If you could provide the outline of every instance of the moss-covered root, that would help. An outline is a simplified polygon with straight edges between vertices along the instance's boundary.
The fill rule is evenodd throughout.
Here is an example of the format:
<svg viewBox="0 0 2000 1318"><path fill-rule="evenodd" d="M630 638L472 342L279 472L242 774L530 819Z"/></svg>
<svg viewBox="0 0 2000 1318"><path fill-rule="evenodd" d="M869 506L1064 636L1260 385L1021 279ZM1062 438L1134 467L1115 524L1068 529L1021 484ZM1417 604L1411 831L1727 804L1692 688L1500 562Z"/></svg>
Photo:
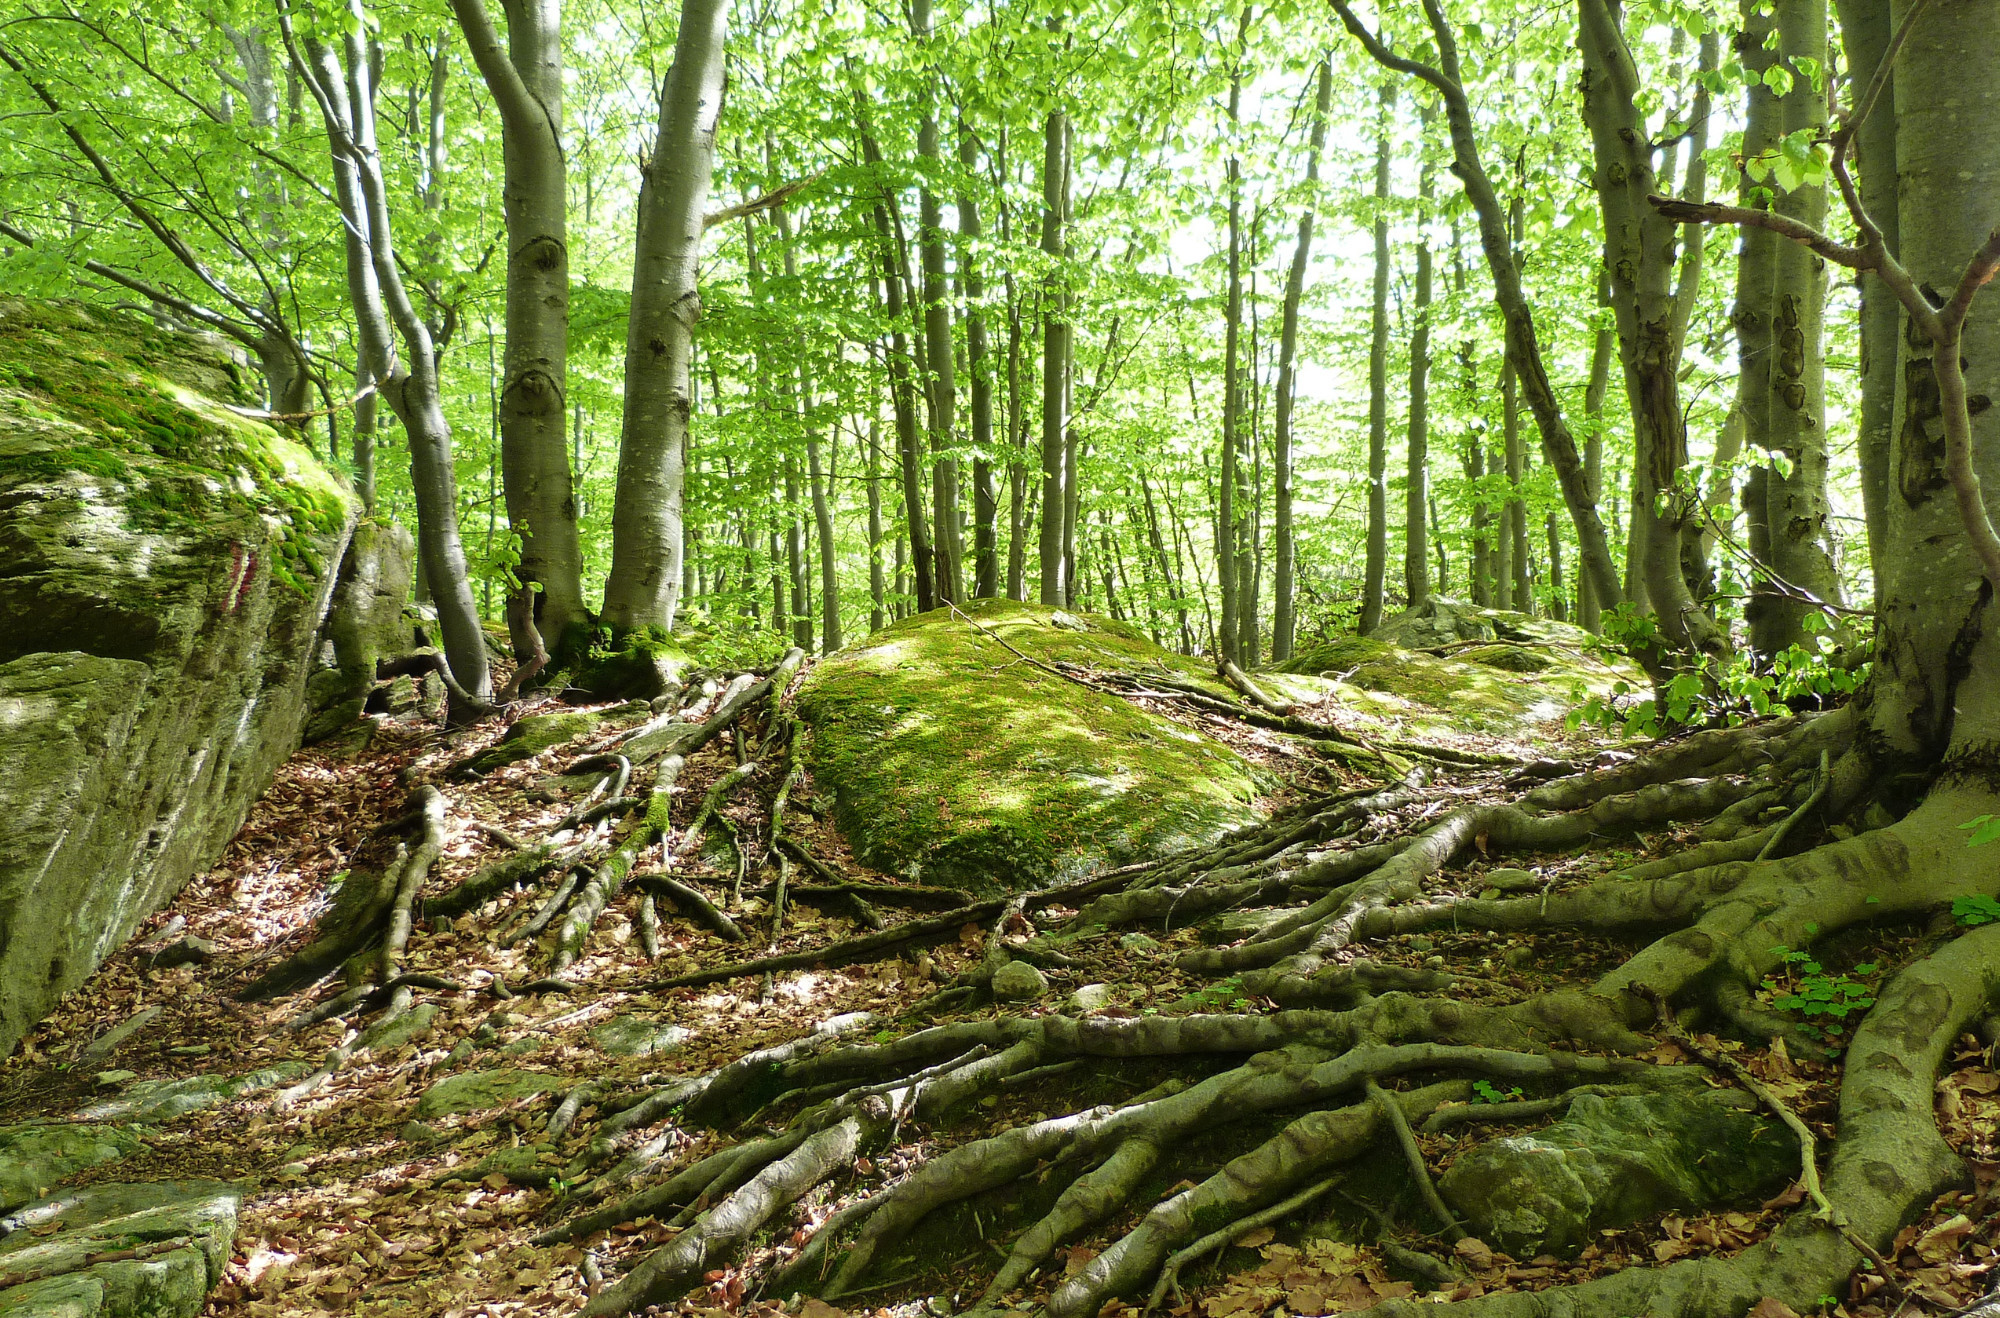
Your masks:
<svg viewBox="0 0 2000 1318"><path fill-rule="evenodd" d="M1855 1032L1842 1082L1837 1142L1825 1182L1826 1195L1847 1218L1848 1230L1879 1252L1938 1193L1967 1179L1965 1166L1936 1130L1932 1087L1948 1048L1991 1004L2000 988L2000 926L1968 933L1899 974ZM1417 1318L1418 1314L1466 1318L1588 1318L1601 1314L1673 1315L1677 1318L1736 1318L1766 1296L1806 1312L1825 1294L1842 1294L1863 1256L1845 1235L1802 1206L1769 1240L1732 1258L1691 1260L1659 1269L1632 1269L1577 1286L1533 1293L1506 1293L1444 1306L1396 1300L1367 1311L1376 1318Z"/></svg>
<svg viewBox="0 0 2000 1318"><path fill-rule="evenodd" d="M829 1174L849 1164L887 1122L887 1105L879 1101L804 1140L788 1154L772 1162L669 1243L653 1253L619 1283L594 1297L583 1311L588 1318L600 1315L621 1315L675 1299L706 1270L712 1260L730 1257L753 1232Z"/></svg>

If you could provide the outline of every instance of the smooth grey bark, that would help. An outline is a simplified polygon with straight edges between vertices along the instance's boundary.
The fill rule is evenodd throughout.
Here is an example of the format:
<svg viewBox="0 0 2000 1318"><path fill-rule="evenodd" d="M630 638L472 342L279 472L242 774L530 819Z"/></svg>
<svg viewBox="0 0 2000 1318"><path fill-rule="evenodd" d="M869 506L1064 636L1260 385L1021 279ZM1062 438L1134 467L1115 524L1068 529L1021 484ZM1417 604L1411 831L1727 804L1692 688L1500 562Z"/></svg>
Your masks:
<svg viewBox="0 0 2000 1318"><path fill-rule="evenodd" d="M1299 316L1315 224L1316 189L1330 116L1332 88L1332 61L1329 55L1321 60L1316 77L1315 116L1311 130L1306 165L1308 203L1301 216L1284 294L1274 410L1274 609L1272 659L1278 663L1292 658L1296 635L1296 547L1293 522L1294 441L1292 424L1295 402Z"/></svg>
<svg viewBox="0 0 2000 1318"><path fill-rule="evenodd" d="M1395 97L1394 84L1384 83L1380 91L1380 119L1375 152L1373 243L1373 274L1369 364L1369 433L1365 565L1358 629L1364 636L1374 631L1383 617L1387 551L1387 502L1386 495L1387 421L1388 299L1390 276L1390 249L1387 207L1390 196L1390 147L1389 128Z"/></svg>
<svg viewBox="0 0 2000 1318"><path fill-rule="evenodd" d="M507 0L507 45L504 51L482 0L451 0L452 8L501 119L504 172L502 195L507 237L504 381L500 398L500 458L508 519L522 546L514 574L533 595L532 619L541 636L514 634L513 651L525 661L541 639L559 651L576 645L589 620L582 587L582 556L566 429L569 270L566 222L567 170L563 132L561 0ZM509 609L510 626L523 629L529 611Z"/></svg>
<svg viewBox="0 0 2000 1318"><path fill-rule="evenodd" d="M1744 227L1739 234L1735 296L1731 312L1738 348L1738 390L1734 409L1740 419L1745 451L1761 454L1770 448L1772 390L1774 281L1782 239L1762 228ZM1742 0L1739 35L1735 39L1735 52L1747 75L1742 152L1746 161L1772 151L1782 134L1783 106L1762 78L1779 56L1769 46L1776 20L1754 0ZM1757 619L1770 602L1770 591L1753 575L1745 616L1751 623L1752 648L1769 652L1761 642ZM1741 169L1738 180L1738 202L1745 207L1759 206L1758 195L1769 191ZM1760 532L1752 549L1753 564L1768 568L1769 538ZM1754 519L1759 528L1769 527L1761 504ZM1769 487L1767 479L1756 482L1760 500Z"/></svg>
<svg viewBox="0 0 2000 1318"><path fill-rule="evenodd" d="M1825 426L1823 327L1825 287L1824 262L1807 248L1778 242L1773 265L1767 447L1784 462L1773 467L1767 486L1772 571L1785 582L1832 604L1842 603L1841 585L1830 547L1831 511L1827 488L1829 454ZM1816 649L1820 641L1804 629L1804 618L1819 610L1789 593L1768 592L1754 598L1750 617L1753 648L1768 657L1794 644ZM1790 0L1778 8L1779 54L1792 68L1809 59L1825 65L1828 48L1826 0ZM1781 104L1781 133L1826 132L1826 100L1807 77L1798 76ZM1824 226L1827 200L1824 187L1802 187L1778 196L1772 209L1816 230Z"/></svg>
<svg viewBox="0 0 2000 1318"><path fill-rule="evenodd" d="M1608 389L1610 364L1615 344L1615 330L1610 323L1600 325L1594 337L1590 371L1586 386L1584 409L1589 432L1585 448L1586 473L1593 501L1601 499L1604 438L1603 403ZM1578 589L1578 624L1594 634L1601 632L1601 610L1594 586L1588 574L1579 574ZM1598 285L1598 304L1607 308L1609 301L1608 273L1600 267Z"/></svg>
<svg viewBox="0 0 2000 1318"><path fill-rule="evenodd" d="M815 533L820 581L820 652L830 654L844 643L838 603L837 560L827 473L823 462L821 425L814 406L809 359L802 354L797 365L798 410L804 437L808 488ZM788 208L780 203L772 208L773 221L779 234L782 265L788 284L798 280L797 258ZM810 608L802 622L795 622L794 641L803 649L812 646ZM794 601L802 601L806 593L803 545L794 571ZM795 536L801 533L795 508L793 524ZM788 475L796 476L796 458Z"/></svg>
<svg viewBox="0 0 2000 1318"><path fill-rule="evenodd" d="M1040 603L1059 607L1067 602L1064 573L1065 444L1071 331L1064 302L1064 280L1056 267L1063 253L1068 190L1067 117L1060 109L1051 109L1045 118L1040 249L1052 267L1042 289L1042 398L1040 434L1041 508L1038 544Z"/></svg>
<svg viewBox="0 0 2000 1318"><path fill-rule="evenodd" d="M1876 279L1859 278L1861 301L1860 350L1859 464L1871 562L1880 558L1887 521L1901 311L1893 294ZM1855 138L1860 199L1881 231L1890 255L1899 253L1898 231L1895 78L1891 71L1887 86ZM1889 0L1835 0L1851 80L1858 86L1867 86L1882 62L1892 35Z"/></svg>
<svg viewBox="0 0 2000 1318"><path fill-rule="evenodd" d="M924 612L936 607L932 553L922 488L923 459L911 346L908 336L903 264L898 258L897 234L901 223L891 215L892 199L886 179L880 179L873 209L882 269L883 312L889 328L885 347L897 441L906 537L910 544L917 609ZM865 163L879 174L883 162L879 147L868 127L861 92L856 91L856 106ZM898 566L899 592L903 568Z"/></svg>
<svg viewBox="0 0 2000 1318"><path fill-rule="evenodd" d="M971 442L974 450L973 487L974 562L972 594L976 598L992 597L999 593L998 504L993 456L993 384L984 301L986 291L974 248L983 236L981 218L971 184L978 160L973 135L960 123L957 148L963 178L957 201L958 228L961 240L959 263L965 300L966 362L969 387Z"/></svg>
<svg viewBox="0 0 2000 1318"><path fill-rule="evenodd" d="M700 312L697 268L723 90L727 0L683 0L674 56L660 100L656 142L642 172L625 362L625 397L612 528L612 561L602 615L616 632L651 627L670 630L674 622L683 548L684 442L691 416L692 327Z"/></svg>
<svg viewBox="0 0 2000 1318"><path fill-rule="evenodd" d="M1583 462L1546 369L1533 316L1509 247L1505 215L1481 160L1472 109L1461 79L1456 35L1438 0L1423 0L1426 18L1437 48L1438 63L1435 67L1396 55L1355 14L1348 0L1329 0L1347 28L1382 66L1419 78L1438 89L1444 101L1454 155L1452 166L1477 217L1482 249L1494 282L1495 302L1505 322L1509 351L1522 373L1527 401L1535 418L1545 457L1555 470L1579 543L1580 556L1605 606L1614 606L1624 598L1595 498L1589 489Z"/></svg>
<svg viewBox="0 0 2000 1318"><path fill-rule="evenodd" d="M1499 589L1517 612L1532 614L1535 610L1526 503L1523 496L1527 459L1521 432L1518 371L1510 357L1502 372L1502 453L1508 495L1502 510L1502 541L1507 571L1502 572ZM1509 227L1517 264L1524 227L1524 206L1519 186L1509 204Z"/></svg>
<svg viewBox="0 0 2000 1318"><path fill-rule="evenodd" d="M1644 536L1644 579L1665 653L1641 655L1658 681L1673 663L1699 657L1724 658L1732 647L1727 633L1693 597L1683 572L1681 538L1685 527L1699 528L1699 499L1689 500L1678 491L1679 476L1687 462L1686 418L1680 399L1678 375L1682 345L1676 263L1678 228L1647 201L1657 184L1644 116L1636 104L1640 80L1620 25L1620 12L1607 0L1578 0L1580 44L1584 66L1584 119L1592 137L1596 184L1605 235L1605 267L1609 270L1628 400L1634 424L1638 496L1632 504L1632 534Z"/></svg>
<svg viewBox="0 0 2000 1318"><path fill-rule="evenodd" d="M885 574L882 554L883 524L882 520L880 422L879 415L871 410L867 440L868 464L866 482L868 513L867 527L869 550L870 584L870 633L880 631L887 623Z"/></svg>
<svg viewBox="0 0 2000 1318"><path fill-rule="evenodd" d="M1990 784L1983 768L2000 733L2000 637L1993 626L1994 583L1986 577L1969 515L1954 499L1976 494L1990 519L2000 485L2000 409L1988 407L1969 417L1970 441L1955 452L1948 426L1955 400L1967 412L1978 397L2000 397L2000 317L1992 314L1990 288L1964 324L1954 355L1965 364L1955 380L1938 359L1949 360L1904 305L1885 544L1877 569L1882 597L1868 715L1883 770L1966 755L1968 769ZM1975 254L1982 254L2000 207L2000 88L1987 78L1968 77L1967 52L2000 49L2000 5L1933 3L1910 32L1894 70L1900 262L1912 287L1955 290ZM1891 12L1900 25L1911 5L1897 0ZM1955 482L1954 463L1966 462Z"/></svg>
<svg viewBox="0 0 2000 1318"><path fill-rule="evenodd" d="M964 600L963 558L958 467L956 456L956 390L950 296L947 279L945 238L940 200L928 178L942 172L942 156L935 104L935 72L928 72L921 96L918 131L918 155L929 166L919 189L919 246L923 329L928 361L927 389L935 567L934 582L940 602ZM919 46L928 51L932 39L931 0L912 0L910 11L913 34Z"/></svg>
<svg viewBox="0 0 2000 1318"><path fill-rule="evenodd" d="M1404 586L1406 602L1413 607L1432 594L1427 521L1429 498L1429 421L1428 398L1430 362L1431 309L1434 293L1433 254L1427 237L1420 231L1417 248L1408 385L1408 417L1406 429ZM1419 224L1428 223L1435 195L1435 174L1426 152L1419 171ZM1423 140L1427 142L1435 114L1425 102L1418 105Z"/></svg>
<svg viewBox="0 0 2000 1318"><path fill-rule="evenodd" d="M1496 592L1517 612L1532 613L1534 604L1529 556L1526 507L1522 495L1525 472L1525 450L1521 433L1518 376L1511 360L1504 363L1501 380L1502 437L1501 457L1506 485L1506 498L1502 508L1500 539L1500 567L1497 571Z"/></svg>
<svg viewBox="0 0 2000 1318"><path fill-rule="evenodd" d="M375 58L361 40L368 21L359 0L350 6L352 24L338 51L318 38L297 39L287 12L278 18L292 66L318 106L328 137L336 196L346 237L346 274L350 306L356 318L357 344L381 393L404 426L411 457L411 480L417 508L419 558L435 604L446 664L455 683L476 701L491 696L490 670L460 536L451 434L442 405L435 340L409 297L397 259L388 201L376 143L373 71Z"/></svg>

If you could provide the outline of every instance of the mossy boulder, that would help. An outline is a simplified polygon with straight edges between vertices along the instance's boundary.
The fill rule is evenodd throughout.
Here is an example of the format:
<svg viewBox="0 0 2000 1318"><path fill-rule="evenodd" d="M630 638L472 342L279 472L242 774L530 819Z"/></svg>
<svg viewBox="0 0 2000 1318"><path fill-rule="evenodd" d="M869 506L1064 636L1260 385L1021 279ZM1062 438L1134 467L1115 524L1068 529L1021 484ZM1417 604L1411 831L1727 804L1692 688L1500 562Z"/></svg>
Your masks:
<svg viewBox="0 0 2000 1318"><path fill-rule="evenodd" d="M591 649L580 666L574 684L599 699L654 699L681 689L683 677L692 662L687 650L674 639L648 632L630 634L614 642L604 641Z"/></svg>
<svg viewBox="0 0 2000 1318"><path fill-rule="evenodd" d="M1695 1211L1751 1206L1783 1189L1798 1172L1798 1145L1788 1131L1742 1095L1692 1089L1614 1098L1582 1095L1573 1100L1566 1116L1540 1132L1491 1140L1456 1159L1439 1182L1439 1190L1481 1240L1520 1259L1543 1253L1572 1256L1604 1231L1619 1229L1671 1209Z"/></svg>
<svg viewBox="0 0 2000 1318"><path fill-rule="evenodd" d="M1564 714L1591 696L1609 696L1620 682L1636 688L1646 681L1636 666L1594 648L1590 634L1572 624L1434 598L1391 619L1367 637L1353 636L1302 645L1293 658L1277 668L1277 674L1335 679L1334 694L1347 703L1421 735L1475 734L1533 738L1559 731ZM1298 695L1283 680L1272 684L1287 695Z"/></svg>
<svg viewBox="0 0 2000 1318"><path fill-rule="evenodd" d="M37 1199L78 1172L126 1157L142 1146L140 1129L127 1125L66 1122L35 1122L0 1128L0 1214Z"/></svg>
<svg viewBox="0 0 2000 1318"><path fill-rule="evenodd" d="M8 1318L196 1318L227 1265L236 1231L242 1191L229 1184L212 1180L137 1184L99 1184L29 1204L0 1223L0 1277L41 1275L44 1279L0 1290L0 1314Z"/></svg>
<svg viewBox="0 0 2000 1318"><path fill-rule="evenodd" d="M321 620L356 508L345 486L291 436L229 410L256 404L244 369L217 341L160 331L141 318L69 304L0 299L0 618L0 795L10 810L0 841L0 1054L223 847L299 737Z"/></svg>
<svg viewBox="0 0 2000 1318"><path fill-rule="evenodd" d="M470 1072L441 1080L429 1087L420 1098L412 1115L420 1121L461 1113L484 1111L550 1092L563 1086L560 1076L525 1070L502 1069Z"/></svg>
<svg viewBox="0 0 2000 1318"><path fill-rule="evenodd" d="M1226 746L1114 695L1086 688L1041 666L1062 663L1214 681L1200 665L1160 649L1136 630L1111 619L1000 600L981 600L964 609L971 621L946 609L905 619L832 656L815 668L799 695L799 710L812 732L811 764L817 784L834 795L836 822L860 859L871 866L977 892L1035 886L1186 848L1257 819L1258 782L1248 764Z"/></svg>

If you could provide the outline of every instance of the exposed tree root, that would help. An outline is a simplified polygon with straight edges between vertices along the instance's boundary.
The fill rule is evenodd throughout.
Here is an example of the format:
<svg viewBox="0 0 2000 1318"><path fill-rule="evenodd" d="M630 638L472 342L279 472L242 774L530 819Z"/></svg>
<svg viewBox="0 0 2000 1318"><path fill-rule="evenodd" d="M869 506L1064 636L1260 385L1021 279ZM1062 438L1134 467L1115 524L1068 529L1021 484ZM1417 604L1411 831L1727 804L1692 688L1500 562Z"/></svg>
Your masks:
<svg viewBox="0 0 2000 1318"><path fill-rule="evenodd" d="M1854 723L1844 712L1697 734L1580 773L1554 762L1439 781L1425 768L1382 786L1329 797L1186 854L1014 896L972 901L947 890L855 882L822 863L785 827L801 765L798 727L782 705L798 653L767 678L732 681L703 722L667 713L570 767L602 775L547 839L529 840L424 908L413 901L423 878L392 864L372 920L385 937L376 982L302 1015L328 1019L409 997L396 937L416 913L470 913L516 885L564 883L540 908L558 973L583 955L592 931L628 886L639 890L639 940L657 956L662 912L684 916L735 942L747 931L717 881L668 872L699 840L761 763L780 765L765 824L740 827L738 876L755 867L775 939L791 902L851 917L864 933L629 985L654 992L885 958L955 938L984 954L900 1025L853 1013L797 1038L624 1097L574 1088L551 1117L550 1138L572 1135L567 1192L542 1241L577 1240L645 1216L678 1233L592 1297L586 1313L613 1315L665 1303L754 1246L770 1294L852 1295L878 1286L885 1261L925 1222L1031 1179L1047 1183L976 1305L994 1311L1040 1282L1050 1318L1091 1318L1113 1296L1159 1304L1191 1261L1339 1191L1347 1164L1382 1147L1397 1151L1430 1222L1460 1234L1413 1133L1547 1117L1583 1093L1632 1094L1705 1074L1636 1060L1656 1029L1695 1024L1767 1038L1790 1024L1755 995L1786 952L1854 925L1926 916L1961 896L2000 890L2000 873L1967 852L1958 824L1992 805L1978 789L1946 785L1898 823L1847 836L1859 792L1846 765ZM1767 1293L1805 1309L1886 1244L1907 1215L1958 1173L1931 1120L1930 1085L1947 1044L1987 1013L2000 973L2000 933L1981 931L1949 944L1894 979L1852 1040L1842 1092L1841 1135L1821 1185L1808 1126L1767 1091L1762 1098L1802 1139L1807 1206L1767 1243L1737 1256L1619 1274L1568 1289L1467 1301L1475 1313L1736 1316ZM1235 942L1180 952L1180 975L1223 978L1235 1010L1151 1015L1049 1011L950 1018L943 1011L987 1002L995 972L1017 958L1048 969L1091 964L1110 932L1139 925L1177 931L1230 913ZM1630 936L1638 948L1586 986L1534 993L1375 948L1382 940L1439 931L1558 931ZM1516 880L1488 901L1454 867L1577 848L1672 826L1703 830L1700 843L1582 884ZM688 757L736 723L741 749L679 833L670 826L671 789ZM952 1140L949 1130L999 1095L1026 1090L1049 1112ZM1176 699L1213 702L1258 727L1304 722L1236 678L1251 707L1160 683ZM1060 1248L1123 1220L1107 1247L1057 1280L1046 1271ZM1181 1150L1216 1147L1193 1183L1168 1187ZM1480 1078L1528 1089L1518 1103L1469 1104ZM1437 1282L1455 1277L1450 1265L1405 1249L1404 1265ZM1755 1079L1687 1038L1687 1050L1758 1093ZM1049 1102L1080 1080L1132 1097ZM615 836L611 821L644 805L637 826ZM928 1155L905 1166L912 1129ZM869 1169L896 1145L894 1175Z"/></svg>

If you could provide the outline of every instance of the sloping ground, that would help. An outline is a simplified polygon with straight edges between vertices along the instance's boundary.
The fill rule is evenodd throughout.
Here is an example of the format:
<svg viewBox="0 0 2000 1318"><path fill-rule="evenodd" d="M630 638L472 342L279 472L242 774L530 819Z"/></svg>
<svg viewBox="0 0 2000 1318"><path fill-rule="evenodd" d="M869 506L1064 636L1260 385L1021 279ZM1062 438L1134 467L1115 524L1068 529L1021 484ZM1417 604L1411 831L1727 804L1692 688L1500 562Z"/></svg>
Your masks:
<svg viewBox="0 0 2000 1318"><path fill-rule="evenodd" d="M1203 666L1155 646L1136 630L1107 618L1000 600L979 600L958 611L940 610L903 620L818 664L801 693L799 709L812 734L813 773L833 790L838 825L859 858L872 867L971 891L1039 885L1181 850L1259 818L1257 775L1234 749L1146 707L1064 676L1055 666L1068 664L1144 678L1150 674L1215 683Z"/></svg>
<svg viewBox="0 0 2000 1318"><path fill-rule="evenodd" d="M353 514L352 498L299 444L224 407L253 401L229 355L212 342L158 331L135 316L0 298L0 618L0 805L0 1056L54 1001L79 983L197 869L211 862L298 739L314 640Z"/></svg>
<svg viewBox="0 0 2000 1318"><path fill-rule="evenodd" d="M0 1315L97 1315L103 1268L220 1278L207 1312L218 1318L285 1318L352 1313L373 1318L547 1318L574 1313L590 1289L678 1231L664 1213L570 1243L534 1243L579 1189L566 1168L595 1137L591 1124L663 1078L693 1075L798 1036L807 1020L889 1025L983 955L980 928L875 966L824 967L697 988L657 988L655 975L715 966L746 951L684 915L663 910L659 959L646 958L633 894L618 903L565 991L496 1000L493 986L538 975L545 950L501 935L542 903L542 891L503 892L457 921L420 920L405 964L446 984L389 1031L331 1021L288 1030L287 1022L338 985L251 1006L233 1002L234 990L300 941L335 876L373 863L381 826L401 811L400 779L439 782L450 797L447 846L428 891L437 896L507 851L492 830L530 839L572 803L528 799L537 786L562 791L558 769L640 715L607 708L582 737L460 781L450 771L503 738L499 726L446 737L421 720L384 720L364 759L311 751L295 756L223 857L0 1069L0 1212ZM1367 1213L1337 1198L1301 1233L1252 1232L1212 1270L1184 1272L1182 1313L1198 1318L1349 1312L1412 1288L1393 1248L1374 1246ZM1108 1023L1213 1011L1231 988L1177 967L1175 956L1240 936L1254 910L1134 936L1076 941L1034 1009ZM1792 1200L1701 1213L1653 1207L1605 1226L1573 1261L1461 1248L1455 1294L1548 1286L1663 1258L1739 1251L1767 1235ZM929 1222L884 1267L891 1285L808 1314L922 1318L961 1306L993 1270L995 1240L1043 1206L1000 1196ZM1561 934L1516 938L1446 931L1394 940L1374 955L1411 973L1462 972L1467 1003L1507 1003L1534 989L1589 983L1623 953L1610 941ZM1113 1104L1161 1082L1160 1068L1118 1059L1010 1090L961 1121L972 1135L1019 1126L1060 1107L1074 1083ZM1536 870L1503 870L1479 858L1440 877L1437 899L1497 888L1563 893L1640 856L1588 853L1522 859ZM1983 1275L1956 1196L1907 1234L1907 1267L1938 1295L1963 1294ZM1967 1049L1941 1090L1946 1133L1971 1154L1994 1157L2000 1098L1977 1050ZM133 1179L187 1188L186 1213L130 1241L74 1205L123 1202ZM1745 1053L1760 1077L1815 1123L1830 1115L1829 1065ZM683 859L674 871L713 896L763 948L773 912L769 890L755 882L732 904L727 869ZM779 1314L774 1301L746 1291L744 1271L721 1260L678 1312ZM772 943L783 951L867 932L848 905L799 906ZM809 779L796 790L800 836L827 866L866 881L825 823L827 785ZM1439 1166L1490 1145L1477 1121L1503 1094L1444 1111L1474 1118L1420 1138ZM735 757L721 740L688 765L673 811L682 825ZM855 1177L894 1180L934 1157L933 1132L919 1124ZM1411 1193L1390 1150L1359 1171L1352 1190L1371 1203L1404 1203ZM358 1031L364 1045L327 1085L284 1104L277 1093ZM1208 1174L1228 1148L1193 1142L1163 1162L1161 1191ZM667 1167L687 1166L727 1137L669 1122ZM140 1029L96 1056L79 1052L111 1026L144 1012ZM1103 1240L1088 1232L1067 1249L1067 1271L1085 1267ZM4 1290L20 1257L62 1271ZM225 1204L241 1215L234 1249L216 1251ZM565 1095L580 1101L570 1135L549 1133ZM752 1258L783 1249L795 1219L785 1216ZM106 1246L158 1252L77 1267ZM745 791L767 798L779 785L775 761ZM1660 832L1655 854L1688 846L1685 830ZM877 911L903 918L883 894L896 880L875 878ZM755 837L756 811L737 808L738 828ZM799 1222L820 1221L833 1205L816 1201ZM1060 1252L1038 1295L1065 1273ZM1655 1061L1686 1061L1665 1044Z"/></svg>

